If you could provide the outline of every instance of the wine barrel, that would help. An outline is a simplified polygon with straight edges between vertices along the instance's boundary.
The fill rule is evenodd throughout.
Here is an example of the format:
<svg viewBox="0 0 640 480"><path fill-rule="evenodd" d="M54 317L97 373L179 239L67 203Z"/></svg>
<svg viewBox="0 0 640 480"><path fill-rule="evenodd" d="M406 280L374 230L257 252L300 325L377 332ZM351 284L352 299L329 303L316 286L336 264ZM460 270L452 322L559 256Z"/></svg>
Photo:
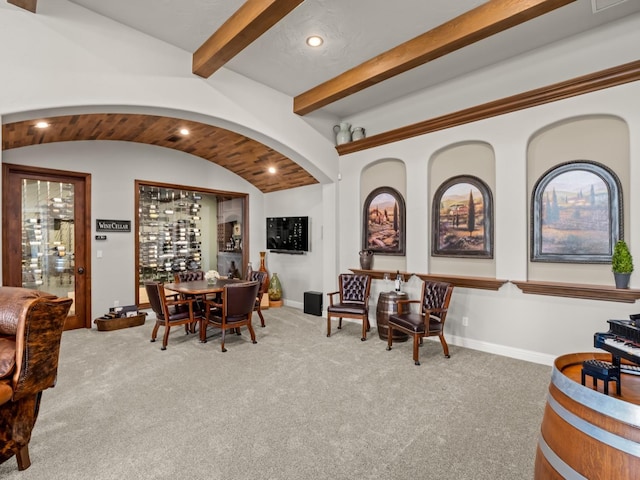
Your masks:
<svg viewBox="0 0 640 480"><path fill-rule="evenodd" d="M603 382L598 380L597 391L592 386L592 379L588 376L585 386L581 385L580 375L583 361L592 359L610 361L611 356L604 353L575 353L558 357L554 363L548 397L542 421L535 462L535 480L560 479L618 480L637 479L640 471L640 386L640 378L634 375L622 374L621 384L622 390L619 397L614 394L607 395L603 394Z"/></svg>
<svg viewBox="0 0 640 480"><path fill-rule="evenodd" d="M379 338L386 341L388 338L388 320L390 316L398 312L398 308L397 301L400 299L408 299L407 293L391 291L389 292L382 292L379 294L376 312L376 321ZM398 330L394 330L393 335L393 341L402 342L406 341L409 338L407 334Z"/></svg>

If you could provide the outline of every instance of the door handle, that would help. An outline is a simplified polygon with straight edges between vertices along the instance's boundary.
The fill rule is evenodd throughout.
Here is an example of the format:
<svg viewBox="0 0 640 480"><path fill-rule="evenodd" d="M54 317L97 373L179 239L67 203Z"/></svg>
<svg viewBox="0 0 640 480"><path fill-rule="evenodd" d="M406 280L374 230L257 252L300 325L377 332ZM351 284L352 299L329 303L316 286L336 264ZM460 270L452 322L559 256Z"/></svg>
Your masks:
<svg viewBox="0 0 640 480"><path fill-rule="evenodd" d="M78 274L84 274L85 270L83 267L78 267L78 271L77 269Z"/></svg>

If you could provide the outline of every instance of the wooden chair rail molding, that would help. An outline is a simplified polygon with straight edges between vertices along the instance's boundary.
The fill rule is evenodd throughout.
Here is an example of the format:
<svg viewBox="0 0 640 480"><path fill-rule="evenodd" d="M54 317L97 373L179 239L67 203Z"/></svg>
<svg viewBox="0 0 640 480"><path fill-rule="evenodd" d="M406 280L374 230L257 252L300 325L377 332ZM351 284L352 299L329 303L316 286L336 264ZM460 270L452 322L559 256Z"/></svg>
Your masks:
<svg viewBox="0 0 640 480"><path fill-rule="evenodd" d="M406 280L410 276L414 275L425 281L438 281L450 283L457 287L491 290L497 290L503 285L509 281L485 277L476 277L434 274L425 274L406 272L400 272ZM398 271L372 270L355 269L351 268L351 271L356 274L363 274L371 276L374 279L383 279L384 274L388 273L393 280Z"/></svg>
<svg viewBox="0 0 640 480"><path fill-rule="evenodd" d="M514 281L510 281L519 288L526 294L532 294L573 298L577 298L628 303L633 303L640 298L640 290L632 289L618 289L613 286L608 286L538 281Z"/></svg>
<svg viewBox="0 0 640 480"><path fill-rule="evenodd" d="M429 133L501 115L608 88L640 80L640 60L632 62L540 88L430 119L410 125L337 146L336 149L339 155L344 155L407 139Z"/></svg>

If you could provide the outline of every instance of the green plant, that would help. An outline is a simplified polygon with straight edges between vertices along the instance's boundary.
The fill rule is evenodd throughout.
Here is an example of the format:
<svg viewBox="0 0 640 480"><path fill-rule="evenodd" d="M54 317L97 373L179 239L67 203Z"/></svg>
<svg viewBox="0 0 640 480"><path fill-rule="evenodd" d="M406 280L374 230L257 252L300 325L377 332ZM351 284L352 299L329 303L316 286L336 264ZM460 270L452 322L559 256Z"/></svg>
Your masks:
<svg viewBox="0 0 640 480"><path fill-rule="evenodd" d="M629 273L633 272L633 259L628 247L624 240L619 240L615 245L612 257L612 271L615 273Z"/></svg>

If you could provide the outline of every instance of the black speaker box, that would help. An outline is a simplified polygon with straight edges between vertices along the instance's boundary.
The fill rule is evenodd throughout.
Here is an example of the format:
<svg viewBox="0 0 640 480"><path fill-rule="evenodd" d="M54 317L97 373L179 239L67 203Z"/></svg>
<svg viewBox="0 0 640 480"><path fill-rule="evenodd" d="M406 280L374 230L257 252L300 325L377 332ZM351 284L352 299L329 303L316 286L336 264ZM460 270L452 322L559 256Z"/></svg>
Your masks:
<svg viewBox="0 0 640 480"><path fill-rule="evenodd" d="M322 292L312 291L304 292L304 313L320 316L322 316Z"/></svg>

